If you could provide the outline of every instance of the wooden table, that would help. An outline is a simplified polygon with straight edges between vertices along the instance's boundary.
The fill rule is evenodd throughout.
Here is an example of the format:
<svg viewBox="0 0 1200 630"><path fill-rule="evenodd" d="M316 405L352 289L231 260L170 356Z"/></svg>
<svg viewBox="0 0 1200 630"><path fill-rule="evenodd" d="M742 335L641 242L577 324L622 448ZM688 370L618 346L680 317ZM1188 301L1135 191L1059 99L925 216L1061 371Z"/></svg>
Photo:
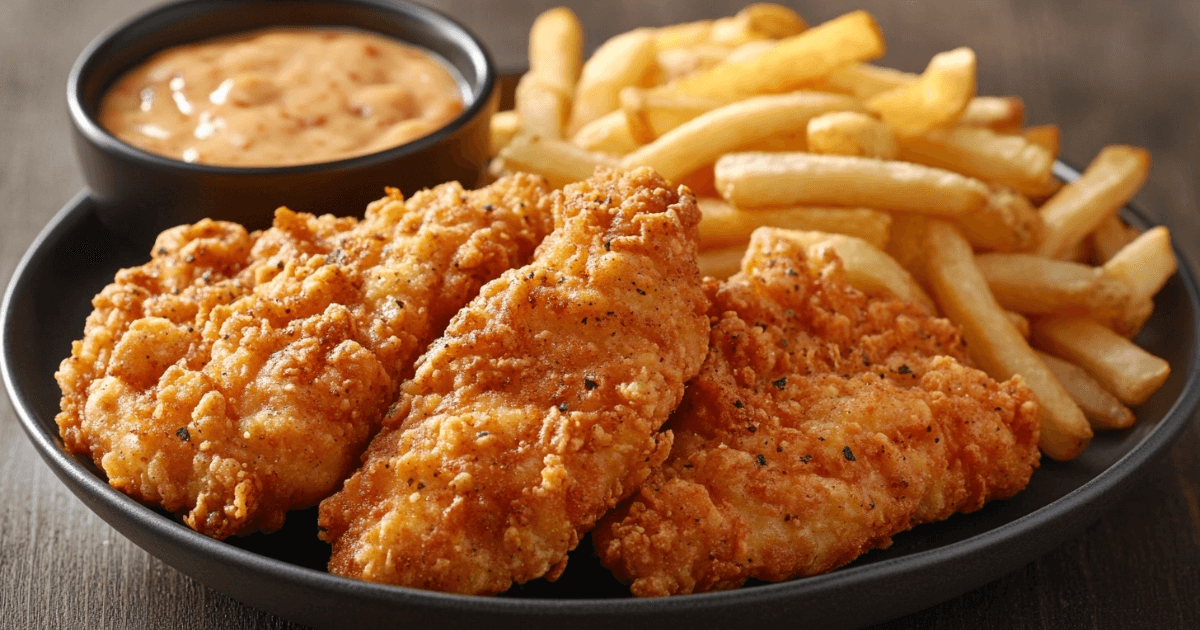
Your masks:
<svg viewBox="0 0 1200 630"><path fill-rule="evenodd" d="M962 45L974 47L980 60L979 93L1022 95L1031 123L1057 122L1064 132L1063 159L1082 166L1106 143L1132 143L1150 148L1155 160L1149 180L1137 199L1155 220L1168 224L1188 260L1200 260L1200 188L1200 11L1191 0L1162 0L1148 5L1128 0L969 2L950 0L860 0L852 4L814 0L796 6L811 23L826 20L855 5L875 13L892 48L883 63L918 72L933 53ZM1135 492L1108 515L1039 560L981 589L879 628L1200 628L1200 425L1193 421L1166 457L1152 465ZM0 411L0 626L7 628L298 628L293 624L211 591L134 546L76 500L34 453L7 404ZM0 208L0 278L7 282L23 251L48 219L84 186L70 146L64 91L68 68L79 51L102 30L152 4L150 0L99 0L92 2L3 0L0 24ZM656 25L733 13L743 2L739 0L610 0L606 2L572 2L588 29L589 50L613 34L641 25ZM539 1L448 0L435 3L484 38L503 69L524 66L527 29L535 14L555 3Z"/></svg>

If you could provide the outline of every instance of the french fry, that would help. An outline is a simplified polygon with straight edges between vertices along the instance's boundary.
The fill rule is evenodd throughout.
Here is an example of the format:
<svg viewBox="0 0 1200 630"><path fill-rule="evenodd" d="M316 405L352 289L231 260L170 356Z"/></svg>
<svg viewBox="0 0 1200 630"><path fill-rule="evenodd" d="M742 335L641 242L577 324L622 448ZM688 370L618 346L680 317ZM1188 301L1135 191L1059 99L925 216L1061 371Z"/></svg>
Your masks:
<svg viewBox="0 0 1200 630"><path fill-rule="evenodd" d="M720 199L702 197L697 200L703 215L699 227L701 249L719 248L746 243L753 231L759 227L770 227L844 234L860 238L878 249L885 248L889 240L892 217L887 213L866 208L812 207L737 209Z"/></svg>
<svg viewBox="0 0 1200 630"><path fill-rule="evenodd" d="M615 110L589 123L577 131L570 141L587 150L607 153L615 155L623 155L632 151L639 146L632 136L625 113L619 110Z"/></svg>
<svg viewBox="0 0 1200 630"><path fill-rule="evenodd" d="M878 114L901 138L921 135L935 128L949 125L959 118L975 94L976 84L976 62L974 51L964 47L935 55L920 78L914 82L874 96L866 101L867 108Z"/></svg>
<svg viewBox="0 0 1200 630"><path fill-rule="evenodd" d="M1095 230L1092 234L1093 252L1093 263L1102 265L1115 256L1119 251L1138 237L1140 233L1137 229L1127 225L1116 214L1104 220Z"/></svg>
<svg viewBox="0 0 1200 630"><path fill-rule="evenodd" d="M656 56L657 64L660 71L660 77L657 82L661 83L676 80L713 67L723 62L731 51L727 46L703 43L692 46L671 48L659 51Z"/></svg>
<svg viewBox="0 0 1200 630"><path fill-rule="evenodd" d="M1028 319L1022 314L1009 310L1004 310L1004 315L1013 325L1024 338L1028 339L1031 333L1031 325Z"/></svg>
<svg viewBox="0 0 1200 630"><path fill-rule="evenodd" d="M982 182L940 169L907 163L869 158L798 153L730 153L717 160L715 170L717 187L723 197L738 207L805 205L843 205L951 216L963 215L979 210L987 203L989 191Z"/></svg>
<svg viewBox="0 0 1200 630"><path fill-rule="evenodd" d="M820 260L825 258L827 252L834 252L840 260L848 283L869 296L889 296L915 304L928 314L936 314L937 310L932 300L906 270L886 253L862 239L841 234L831 234L823 232L790 230L774 228L758 228L771 233L773 237L792 241L802 245L810 258Z"/></svg>
<svg viewBox="0 0 1200 630"><path fill-rule="evenodd" d="M655 30L655 44L659 51L705 44L719 44L727 46L735 46L751 41L762 39L777 39L798 34L807 28L806 22L794 11L781 5L770 3L755 3L745 7L734 16L712 20L704 20L661 27Z"/></svg>
<svg viewBox="0 0 1200 630"><path fill-rule="evenodd" d="M522 76L517 85L515 96L515 106L524 134L554 139L562 138L563 129L569 109L569 101L551 86L541 81L539 76L531 72Z"/></svg>
<svg viewBox="0 0 1200 630"><path fill-rule="evenodd" d="M1041 255L1058 258L1064 256L1107 218L1115 215L1144 183L1149 169L1150 155L1142 148L1119 145L1113 145L1104 148L1088 167L1081 177L1068 184L1041 207L1040 212L1046 225L1046 233L1037 251Z"/></svg>
<svg viewBox="0 0 1200 630"><path fill-rule="evenodd" d="M648 143L669 131L695 118L704 113L728 104L728 100L716 98L698 97L660 89L642 89L630 87L622 90L619 95L621 110L625 113L632 137L640 144Z"/></svg>
<svg viewBox="0 0 1200 630"><path fill-rule="evenodd" d="M853 62L870 60L882 55L886 47L874 18L864 11L854 11L782 40L768 51L750 61L733 64L722 64L703 72L682 79L673 84L672 90L697 96L717 98L740 98L757 94L787 92L803 87L839 67Z"/></svg>
<svg viewBox="0 0 1200 630"><path fill-rule="evenodd" d="M1038 356L1079 406L1089 421L1093 430L1110 430L1127 428L1133 425L1136 419L1132 411L1111 393L1106 390L1082 368L1070 362L1037 350Z"/></svg>
<svg viewBox="0 0 1200 630"><path fill-rule="evenodd" d="M819 82L820 88L836 92L850 94L861 100L866 100L877 95L915 82L920 75L865 63L856 63L839 68L831 72Z"/></svg>
<svg viewBox="0 0 1200 630"><path fill-rule="evenodd" d="M1086 370L1107 390L1114 394L1124 404L1135 406L1143 403L1163 385L1170 373L1170 366L1168 362L1147 352L1132 342L1092 319L1069 316L1048 316L1033 322L1032 339L1038 347L1061 358L1068 360Z"/></svg>
<svg viewBox="0 0 1200 630"><path fill-rule="evenodd" d="M1025 111L1023 100L1014 96L1003 97L989 96L976 96L968 104L958 121L958 125L990 128L998 133L1016 133L1020 131L1024 123Z"/></svg>
<svg viewBox="0 0 1200 630"><path fill-rule="evenodd" d="M618 108L620 90L628 86L645 86L655 76L657 69L655 39L652 29L636 29L611 38L599 47L584 65L574 95L574 100L567 131L572 135L588 123Z"/></svg>
<svg viewBox="0 0 1200 630"><path fill-rule="evenodd" d="M1132 300L1136 302L1152 298L1177 270L1177 262L1172 248L1168 229L1162 226L1158 226L1143 233L1115 254L1102 267L1105 276L1119 280L1132 290Z"/></svg>
<svg viewBox="0 0 1200 630"><path fill-rule="evenodd" d="M1039 145L1045 149L1053 156L1057 157L1061 149L1061 131L1057 125L1048 124L1044 125L1031 126L1020 132L1028 142Z"/></svg>
<svg viewBox="0 0 1200 630"><path fill-rule="evenodd" d="M519 135L500 151L499 158L507 171L524 171L540 175L546 178L552 187L559 188L567 184L589 178L598 166L617 167L617 159L612 156L588 151L568 142L534 136Z"/></svg>
<svg viewBox="0 0 1200 630"><path fill-rule="evenodd" d="M583 30L580 21L570 9L559 7L546 10L536 18L531 28L528 49L530 71L521 78L516 91L516 109L519 113L523 132L551 138L561 138L570 108L572 95L582 67Z"/></svg>
<svg viewBox="0 0 1200 630"><path fill-rule="evenodd" d="M923 215L898 213L893 216L892 229L885 251L906 269L925 288L927 292L931 292L924 266L924 247L925 235L930 219Z"/></svg>
<svg viewBox="0 0 1200 630"><path fill-rule="evenodd" d="M978 365L993 378L1002 381L1019 374L1038 397L1042 418L1039 446L1045 454L1056 460L1070 460L1077 456L1091 440L1092 431L1085 417L1068 393L1041 361L1003 312L989 290L966 239L950 224L936 220L929 222L924 239L924 267L937 304L948 318L960 325L970 353Z"/></svg>
<svg viewBox="0 0 1200 630"><path fill-rule="evenodd" d="M1031 251L1040 241L1044 227L1041 216L1025 197L1008 189L997 187L990 191L988 201L981 210L953 220L956 226L976 250L1008 252Z"/></svg>
<svg viewBox="0 0 1200 630"><path fill-rule="evenodd" d="M753 3L740 10L734 17L716 20L709 36L712 42L737 45L760 38L779 39L799 34L808 28L806 21L797 13L788 7L773 3Z"/></svg>
<svg viewBox="0 0 1200 630"><path fill-rule="evenodd" d="M514 109L494 114L490 120L490 141L491 153L493 157L516 136L520 129L520 116Z"/></svg>
<svg viewBox="0 0 1200 630"><path fill-rule="evenodd" d="M777 41L770 39L766 40L757 40L744 43L729 52L722 62L724 64L749 62L757 58L777 45Z"/></svg>
<svg viewBox="0 0 1200 630"><path fill-rule="evenodd" d="M997 302L1003 307L1023 314L1057 314L1089 316L1101 321L1110 320L1127 308L1131 298L1130 288L1122 281L1106 276L1097 268L1082 264L1045 258L1031 254L1011 253L987 253L976 255L976 262Z"/></svg>
<svg viewBox="0 0 1200 630"><path fill-rule="evenodd" d="M1054 156L1041 146L1031 143L1020 135L1002 135L986 127L959 127L935 129L922 135L901 138L898 159L953 171L985 181L1009 187L1026 195L1044 190L1052 176Z"/></svg>
<svg viewBox="0 0 1200 630"><path fill-rule="evenodd" d="M857 156L885 159L894 159L899 151L895 135L887 125L868 115L852 111L840 111L821 115L809 120L806 131L808 150L814 153Z"/></svg>
<svg viewBox="0 0 1200 630"><path fill-rule="evenodd" d="M724 280L737 273L740 269L740 265L746 250L746 244L727 247L698 252L697 259L700 275Z"/></svg>
<svg viewBox="0 0 1200 630"><path fill-rule="evenodd" d="M530 31L528 52L530 69L529 73L537 76L540 81L568 99L572 95L581 72L583 44L583 27L577 16L567 7L556 7L543 12L535 19Z"/></svg>
<svg viewBox="0 0 1200 630"><path fill-rule="evenodd" d="M834 110L852 109L858 106L850 97L818 92L795 92L786 94L760 96L733 103L705 113L672 130L625 156L622 161L622 167L651 166L667 179L674 180L706 164L711 163L723 154L749 142L768 139L775 135L803 131L809 119L819 114Z"/></svg>

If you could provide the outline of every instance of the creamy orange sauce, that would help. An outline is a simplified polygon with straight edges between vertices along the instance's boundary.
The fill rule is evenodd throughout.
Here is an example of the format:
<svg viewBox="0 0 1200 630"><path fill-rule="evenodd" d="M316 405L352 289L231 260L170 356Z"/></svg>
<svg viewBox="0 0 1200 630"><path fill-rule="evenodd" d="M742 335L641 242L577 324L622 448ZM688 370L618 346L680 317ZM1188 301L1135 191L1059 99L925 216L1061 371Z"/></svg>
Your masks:
<svg viewBox="0 0 1200 630"><path fill-rule="evenodd" d="M151 152L189 162L228 166L280 166L323 162L367 154L403 144L439 129L459 115L464 106L459 84L445 67L426 52L378 34L348 29L301 28L267 30L203 41L165 50L120 78L101 100L100 124L121 140Z"/></svg>

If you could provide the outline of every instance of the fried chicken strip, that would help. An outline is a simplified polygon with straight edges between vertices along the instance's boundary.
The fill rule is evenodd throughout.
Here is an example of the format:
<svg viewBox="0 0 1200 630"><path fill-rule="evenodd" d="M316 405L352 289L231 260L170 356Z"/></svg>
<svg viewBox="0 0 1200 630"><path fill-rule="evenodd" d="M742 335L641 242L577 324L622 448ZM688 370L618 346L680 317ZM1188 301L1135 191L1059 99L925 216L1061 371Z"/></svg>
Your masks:
<svg viewBox="0 0 1200 630"><path fill-rule="evenodd" d="M566 555L604 512L635 490L668 452L670 439L656 433L683 395L685 382L697 374L707 347L706 305L695 260L699 211L686 188L673 191L649 168L621 174L605 170L554 195L555 230L540 247L531 265L504 273L459 313L421 361L380 434L370 445L362 465L340 492L320 504L321 537L333 545L330 572L360 579L469 594L493 594L538 577L556 578L566 565Z"/></svg>
<svg viewBox="0 0 1200 630"><path fill-rule="evenodd" d="M89 454L118 490L181 515L190 527L216 538L280 528L288 510L312 506L333 492L352 470L404 378L411 375L416 358L485 282L526 261L552 225L544 183L523 175L469 193L455 183L419 192L406 202L397 190L369 206L364 220L298 214L281 207L270 230L249 235L239 224L206 221L169 230L158 237L149 263L122 271L95 299L83 335L55 375L63 392L57 422L68 451Z"/></svg>
<svg viewBox="0 0 1200 630"><path fill-rule="evenodd" d="M829 571L871 549L889 546L891 536L920 523L944 519L956 512L978 510L987 500L1009 497L1025 487L1038 463L1038 409L1033 394L1016 378L1001 384L968 365L957 328L947 320L926 316L917 306L892 300L870 300L846 284L838 260L807 260L801 248L763 228L755 232L740 273L725 283L706 278L711 326L710 350L699 375L667 426L676 436L670 456L631 499L603 518L592 535L599 558L640 597L735 588L749 578L777 581Z"/></svg>

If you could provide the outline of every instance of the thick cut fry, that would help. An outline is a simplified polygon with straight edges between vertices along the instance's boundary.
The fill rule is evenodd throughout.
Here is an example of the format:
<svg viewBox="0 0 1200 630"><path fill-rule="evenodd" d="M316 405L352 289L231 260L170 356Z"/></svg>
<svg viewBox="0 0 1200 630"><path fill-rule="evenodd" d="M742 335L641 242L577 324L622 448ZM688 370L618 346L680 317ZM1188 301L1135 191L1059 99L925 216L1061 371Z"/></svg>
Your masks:
<svg viewBox="0 0 1200 630"><path fill-rule="evenodd" d="M726 99L693 96L659 88L649 90L633 87L622 89L619 96L621 110L625 113L632 136L640 144L651 142L660 136L706 112L728 104Z"/></svg>
<svg viewBox="0 0 1200 630"><path fill-rule="evenodd" d="M982 369L994 378L1003 381L1018 373L1037 394L1042 412L1042 422L1039 446L1046 455L1061 461L1075 458L1091 440L1092 431L1083 413L1006 317L989 290L967 241L951 224L931 220L925 232L924 265L936 302L947 317L962 327L962 333L968 344L968 352Z"/></svg>
<svg viewBox="0 0 1200 630"><path fill-rule="evenodd" d="M1132 426L1136 419L1132 411L1111 393L1106 390L1082 368L1074 364L1047 353L1037 351L1039 357L1081 408L1094 430L1104 430L1123 429Z"/></svg>
<svg viewBox="0 0 1200 630"><path fill-rule="evenodd" d="M676 128L625 156L621 163L624 168L649 166L669 180L674 180L706 164L714 162L718 157L747 143L768 139L778 134L803 133L809 119L822 113L857 108L856 102L849 97L818 92L801 92L762 96L740 101L708 112Z"/></svg>
<svg viewBox="0 0 1200 630"><path fill-rule="evenodd" d="M1126 309L1131 298L1131 289L1119 280L1106 276L1097 268L1074 262L1054 260L1032 254L1010 253L990 253L976 255L976 261L998 303L1005 308L1021 313L1032 314L1055 314L1089 316L1101 321L1110 320Z"/></svg>
<svg viewBox="0 0 1200 630"><path fill-rule="evenodd" d="M1003 97L989 96L976 96L968 104L958 121L959 125L982 127L987 127L999 133L1016 133L1020 131L1024 123L1025 111L1023 100L1014 96Z"/></svg>
<svg viewBox="0 0 1200 630"><path fill-rule="evenodd" d="M628 86L645 86L655 75L657 70L656 53L652 29L638 29L615 36L601 45L584 65L575 92L568 129L568 133L572 135L588 123L618 108L620 90Z"/></svg>
<svg viewBox="0 0 1200 630"><path fill-rule="evenodd" d="M682 78L713 67L723 62L731 50L724 46L713 44L702 44L684 48L675 48L659 51L656 56L659 75L654 83L664 83L677 80Z"/></svg>
<svg viewBox="0 0 1200 630"><path fill-rule="evenodd" d="M913 275L916 280L929 292L931 291L924 268L924 247L925 235L930 219L922 215L901 213L893 216L893 221L890 237L885 251Z"/></svg>
<svg viewBox="0 0 1200 630"><path fill-rule="evenodd" d="M769 39L767 40L759 40L747 42L731 50L722 62L723 64L734 63L740 63L752 61L777 45L777 41Z"/></svg>
<svg viewBox="0 0 1200 630"><path fill-rule="evenodd" d="M1103 265L1104 276L1120 280L1132 290L1132 298L1135 302L1150 299L1156 294L1175 272L1177 268L1177 262L1171 246L1169 232L1166 227L1158 226L1143 233L1119 251Z"/></svg>
<svg viewBox="0 0 1200 630"><path fill-rule="evenodd" d="M1040 214L1024 196L1005 188L998 187L991 190L987 203L978 211L954 220L955 224L976 250L1008 252L1032 251L1040 241L1044 227Z"/></svg>
<svg viewBox="0 0 1200 630"><path fill-rule="evenodd" d="M587 150L603 152L615 155L624 155L636 149L639 145L631 134L626 116L622 111L616 110L594 120L583 127L571 138L571 142Z"/></svg>
<svg viewBox="0 0 1200 630"><path fill-rule="evenodd" d="M571 10L565 7L558 7L547 10L538 16L531 27L528 50L530 73L536 75L540 81L565 97L570 98L578 81L583 63L582 56L584 35L581 22Z"/></svg>
<svg viewBox="0 0 1200 630"><path fill-rule="evenodd" d="M1031 333L1031 325L1028 318L1021 314L1010 310L1005 310L1004 315L1013 325L1024 338L1028 339Z"/></svg>
<svg viewBox="0 0 1200 630"><path fill-rule="evenodd" d="M569 98L558 92L550 85L543 82L537 74L531 72L522 76L517 86L515 96L515 108L518 113L523 133L554 139L561 139L569 110Z"/></svg>
<svg viewBox="0 0 1200 630"><path fill-rule="evenodd" d="M516 136L520 129L520 116L514 109L494 114L490 120L490 141L491 153L493 157Z"/></svg>
<svg viewBox="0 0 1200 630"><path fill-rule="evenodd" d="M1116 214L1142 185L1148 173L1150 161L1148 152L1138 147L1114 145L1104 148L1090 164L1082 176L1064 187L1040 208L1040 212L1046 225L1046 234L1037 252L1045 256L1061 258L1071 251L1073 247L1107 218Z"/></svg>
<svg viewBox="0 0 1200 630"><path fill-rule="evenodd" d="M1170 374L1170 366L1168 362L1151 354L1124 337L1093 320L1087 318L1066 316L1049 316L1033 322L1032 339L1037 346L1050 353L1070 361L1085 369L1106 389L1127 405L1140 405L1162 386Z"/></svg>
<svg viewBox="0 0 1200 630"><path fill-rule="evenodd" d="M746 250L746 244L727 247L700 252L696 258L701 276L711 277L723 280L728 278L739 271L742 258Z"/></svg>
<svg viewBox="0 0 1200 630"><path fill-rule="evenodd" d="M955 127L946 129L935 129L921 136L900 138L899 159L953 171L988 182L1006 186L1025 194L1034 194L1045 189L1052 177L1054 156L1042 147L1018 135L1002 135L984 127Z"/></svg>
<svg viewBox="0 0 1200 630"><path fill-rule="evenodd" d="M915 82L920 75L865 63L856 63L834 70L818 83L821 88L836 92L850 94L862 100L866 100L875 96Z"/></svg>
<svg viewBox="0 0 1200 630"><path fill-rule="evenodd" d="M875 96L866 101L868 108L877 113L893 128L900 137L918 136L938 127L949 125L959 118L975 94L976 84L976 63L974 51L964 47L935 55L920 78L915 82Z"/></svg>
<svg viewBox="0 0 1200 630"><path fill-rule="evenodd" d="M887 125L868 115L858 112L844 111L825 114L809 120L807 127L807 136L808 150L815 153L869 157L883 159L894 159L899 151L895 135Z"/></svg>
<svg viewBox="0 0 1200 630"><path fill-rule="evenodd" d="M751 41L763 39L778 39L799 34L807 28L806 21L792 9L774 3L757 3L746 6L734 16L713 20L704 20L661 27L654 31L655 44L659 51L706 44L718 44L728 46L735 46Z"/></svg>
<svg viewBox="0 0 1200 630"><path fill-rule="evenodd" d="M844 234L860 238L877 248L884 249L888 244L892 219L888 213L865 208L811 207L737 209L720 199L700 198L698 204L702 212L700 228L700 249L709 249L747 243L754 230L760 227L770 227Z"/></svg>
<svg viewBox="0 0 1200 630"><path fill-rule="evenodd" d="M1057 125L1049 124L1029 127L1020 132L1028 142L1044 147L1052 156L1058 157L1061 149L1061 131Z"/></svg>
<svg viewBox="0 0 1200 630"><path fill-rule="evenodd" d="M544 176L552 187L559 188L567 184L589 178L598 166L616 166L616 158L605 154L590 152L565 141L521 135L516 137L499 153L499 157L508 171L524 171Z"/></svg>
<svg viewBox="0 0 1200 630"><path fill-rule="evenodd" d="M814 231L789 230L773 228L758 229L773 239L782 239L797 243L804 247L807 255L814 260L824 260L830 251L840 259L846 278L850 285L870 296L892 297L915 304L927 314L936 314L937 310L932 300L906 270L889 255L864 240L851 236ZM763 238L763 234L754 238Z"/></svg>
<svg viewBox="0 0 1200 630"><path fill-rule="evenodd" d="M988 202L989 190L983 182L941 169L908 163L869 158L798 153L732 153L719 158L715 168L717 186L723 197L739 207L802 205L835 205L858 206L948 216L964 215L979 210Z"/></svg>
<svg viewBox="0 0 1200 630"><path fill-rule="evenodd" d="M1102 265L1112 258L1122 249L1137 238L1140 233L1137 229L1127 225L1117 215L1113 215L1102 222L1092 234L1093 249L1092 247L1093 263Z"/></svg>
<svg viewBox="0 0 1200 630"><path fill-rule="evenodd" d="M570 9L558 7L544 12L537 17L531 27L528 48L530 70L519 82L516 93L516 106L524 132L550 138L561 138L571 106L571 98L582 67L583 30L580 21Z"/></svg>
<svg viewBox="0 0 1200 630"><path fill-rule="evenodd" d="M692 95L719 98L740 98L757 94L787 92L811 83L837 68L853 62L870 60L881 56L886 48L876 21L866 11L854 11L781 41L772 49L750 61L734 64L724 64L678 81L673 86L674 90Z"/></svg>

